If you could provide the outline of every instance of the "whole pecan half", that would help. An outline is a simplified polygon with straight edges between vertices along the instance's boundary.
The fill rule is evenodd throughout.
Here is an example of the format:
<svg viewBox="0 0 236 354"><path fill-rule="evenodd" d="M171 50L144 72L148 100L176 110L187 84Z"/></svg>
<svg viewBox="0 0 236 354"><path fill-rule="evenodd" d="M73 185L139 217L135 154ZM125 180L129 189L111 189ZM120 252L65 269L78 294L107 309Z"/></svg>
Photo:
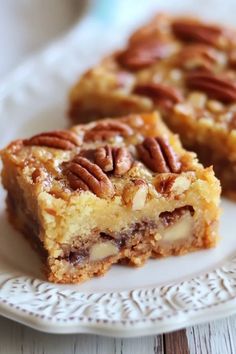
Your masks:
<svg viewBox="0 0 236 354"><path fill-rule="evenodd" d="M146 137L143 143L138 145L137 148L140 158L148 168L155 172L162 173L171 172L176 173L180 172L181 164L175 152L166 139L162 137Z"/></svg>
<svg viewBox="0 0 236 354"><path fill-rule="evenodd" d="M214 46L218 46L223 36L228 36L227 30L219 26L213 25L208 25L195 20L182 19L178 19L172 23L172 29L175 35L182 40L186 41L199 42L209 44Z"/></svg>
<svg viewBox="0 0 236 354"><path fill-rule="evenodd" d="M133 132L132 128L127 125L127 124L120 122L111 120L111 121L100 122L96 124L93 128L86 132L85 135L84 140L87 141L93 141L106 140L118 135L126 137L132 134Z"/></svg>
<svg viewBox="0 0 236 354"><path fill-rule="evenodd" d="M203 44L194 44L190 45L187 45L182 48L178 54L176 61L176 64L181 67L187 69L191 69L202 68L206 69L211 70L212 67L219 62L219 52L214 48L210 46Z"/></svg>
<svg viewBox="0 0 236 354"><path fill-rule="evenodd" d="M81 145L82 143L81 139L75 133L71 131L62 130L60 131L47 132L39 134L38 134L34 136L29 139L25 139L24 141L24 145L39 146L43 146L58 149L67 150L71 150Z"/></svg>
<svg viewBox="0 0 236 354"><path fill-rule="evenodd" d="M169 44L158 38L152 37L148 37L143 40L134 42L130 44L128 48L117 56L117 60L121 66L133 71L142 69L151 65L155 63L158 59L162 59L168 57L171 52L171 48Z"/></svg>
<svg viewBox="0 0 236 354"><path fill-rule="evenodd" d="M236 100L236 81L232 81L227 78L228 77L216 75L212 73L203 71L193 71L186 75L186 84L188 88L205 92L209 97L216 99L223 102L228 103L232 102Z"/></svg>
<svg viewBox="0 0 236 354"><path fill-rule="evenodd" d="M114 188L112 183L107 176L98 165L88 160L87 158L77 155L68 165L66 170L66 174L70 185L74 190L81 189L85 191L90 190L99 197L104 198L111 198L114 194Z"/></svg>
<svg viewBox="0 0 236 354"><path fill-rule="evenodd" d="M148 83L146 84L141 84L136 86L133 91L134 94L142 95L150 97L156 104L165 102L169 102L171 106L174 104L181 102L183 98L182 97L181 93L175 88L165 85L157 83Z"/></svg>
<svg viewBox="0 0 236 354"><path fill-rule="evenodd" d="M132 165L132 158L130 154L126 148L122 147L111 147L107 145L103 147L99 147L95 152L95 162L101 167L104 172L113 172L115 176L120 176L124 175L127 171L129 171Z"/></svg>

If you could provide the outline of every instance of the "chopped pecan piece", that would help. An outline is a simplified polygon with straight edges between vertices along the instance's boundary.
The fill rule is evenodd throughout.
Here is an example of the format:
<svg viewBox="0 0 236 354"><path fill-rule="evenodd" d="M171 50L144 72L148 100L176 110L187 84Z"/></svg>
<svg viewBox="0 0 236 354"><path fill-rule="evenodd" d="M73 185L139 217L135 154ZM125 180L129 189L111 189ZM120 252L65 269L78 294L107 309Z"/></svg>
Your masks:
<svg viewBox="0 0 236 354"><path fill-rule="evenodd" d="M163 173L169 172L178 173L180 170L181 165L175 152L170 145L166 139L161 137L147 137L143 142L143 143L137 146L138 151L140 159L144 162L144 164L154 172Z"/></svg>
<svg viewBox="0 0 236 354"><path fill-rule="evenodd" d="M130 70L139 70L155 63L158 59L162 59L170 55L170 45L162 40L152 37L148 37L143 40L132 43L130 45L125 51L118 55L117 59L120 65Z"/></svg>
<svg viewBox="0 0 236 354"><path fill-rule="evenodd" d="M157 104L162 104L163 102L167 102L171 106L182 101L182 96L180 92L175 88L165 85L157 83L146 83L148 84L137 85L134 89L133 93L150 97Z"/></svg>
<svg viewBox="0 0 236 354"><path fill-rule="evenodd" d="M186 84L188 88L202 91L206 93L210 97L226 103L232 102L236 100L236 81L233 82L224 76L214 75L213 73L202 71L195 71L197 72L192 72L186 75Z"/></svg>
<svg viewBox="0 0 236 354"><path fill-rule="evenodd" d="M186 69L191 69L202 68L210 70L214 65L218 63L219 59L219 52L215 49L207 45L201 44L191 44L193 45L188 45L182 48L182 49L178 54L177 61L176 59L176 64Z"/></svg>
<svg viewBox="0 0 236 354"><path fill-rule="evenodd" d="M32 177L33 183L36 183L38 178L40 178L41 174L41 170L38 168L36 168L32 174Z"/></svg>
<svg viewBox="0 0 236 354"><path fill-rule="evenodd" d="M25 145L30 145L43 146L58 149L67 150L71 150L81 145L82 144L81 140L74 132L68 131L62 131L64 130L60 131L47 132L36 135L29 139L25 139L24 142Z"/></svg>
<svg viewBox="0 0 236 354"><path fill-rule="evenodd" d="M68 164L66 172L68 180L70 185L74 190L81 189L85 191L90 190L99 197L104 198L111 198L114 194L114 188L112 183L107 176L98 165L97 165L86 158L78 155Z"/></svg>
<svg viewBox="0 0 236 354"><path fill-rule="evenodd" d="M156 190L160 193L167 196L174 195L172 196L177 196L185 192L189 187L191 183L190 179L189 179L185 176L177 174L163 174L156 176L158 177L155 182Z"/></svg>
<svg viewBox="0 0 236 354"><path fill-rule="evenodd" d="M99 147L95 152L95 162L101 167L104 172L113 172L115 176L121 176L127 172L131 168L132 162L132 158L130 154L126 148L122 147L117 148L115 147L106 146L102 147Z"/></svg>
<svg viewBox="0 0 236 354"><path fill-rule="evenodd" d="M106 140L118 135L126 137L132 134L133 132L132 128L130 128L127 124L120 122L111 121L107 121L105 122L101 122L97 123L94 127L85 133L84 141L93 141Z"/></svg>
<svg viewBox="0 0 236 354"><path fill-rule="evenodd" d="M209 44L215 46L220 45L222 38L228 34L224 28L214 25L208 25L195 20L180 19L172 22L172 29L175 35L182 40L188 41L199 42Z"/></svg>
<svg viewBox="0 0 236 354"><path fill-rule="evenodd" d="M127 205L131 206L132 210L141 210L145 205L148 193L148 185L144 180L140 179L134 179L126 184L124 188L122 198L124 203Z"/></svg>
<svg viewBox="0 0 236 354"><path fill-rule="evenodd" d="M187 205L182 207L174 209L172 212L167 211L160 214L159 217L162 223L165 227L168 227L172 225L186 213L190 213L192 217L194 214L194 210L192 206Z"/></svg>

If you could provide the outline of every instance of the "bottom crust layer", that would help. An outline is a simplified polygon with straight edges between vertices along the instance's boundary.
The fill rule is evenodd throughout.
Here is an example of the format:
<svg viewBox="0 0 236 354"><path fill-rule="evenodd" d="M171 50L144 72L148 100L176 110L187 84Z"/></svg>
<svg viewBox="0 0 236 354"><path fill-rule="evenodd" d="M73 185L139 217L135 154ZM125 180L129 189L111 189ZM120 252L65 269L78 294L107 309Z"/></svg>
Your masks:
<svg viewBox="0 0 236 354"><path fill-rule="evenodd" d="M122 233L122 238L114 240L110 235L101 233L101 237L96 244L89 247L94 246L93 261L87 256L85 251L80 250L67 253L62 257L54 258L48 255L43 245L38 236L39 232L39 228L36 222L29 213L25 212L25 208L21 208L17 206L13 198L8 196L7 201L9 217L11 222L18 230L22 232L31 245L41 256L46 274L48 280L57 283L79 283L93 277L103 275L108 271L112 264L118 263L133 266L141 266L150 258L158 258L173 255L181 255L195 250L207 248L215 246L217 238L214 232L216 225L212 224L206 225L204 220L198 220L191 224L187 224L192 218L194 212L192 208L188 206L177 209L173 213L165 212L161 214L162 222L162 229L160 232L160 225L146 221L132 227L129 235ZM106 244L113 250L115 246L118 253L109 255L109 251L103 259L99 253L104 252L104 247L99 246ZM182 231L184 237L180 237L179 228L181 227L181 223L185 225ZM167 237L161 237L161 233Z"/></svg>

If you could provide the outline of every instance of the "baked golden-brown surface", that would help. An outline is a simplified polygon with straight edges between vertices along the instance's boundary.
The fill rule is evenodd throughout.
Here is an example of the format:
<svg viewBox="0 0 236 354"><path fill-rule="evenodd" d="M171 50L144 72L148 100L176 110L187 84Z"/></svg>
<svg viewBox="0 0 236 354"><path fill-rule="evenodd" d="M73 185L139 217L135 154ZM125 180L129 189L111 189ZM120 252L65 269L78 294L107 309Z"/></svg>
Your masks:
<svg viewBox="0 0 236 354"><path fill-rule="evenodd" d="M161 111L168 126L175 132L179 134L185 147L196 152L205 166L213 165L216 173L221 181L224 193L236 197L236 71L236 30L214 24L206 23L194 18L172 17L166 14L162 14L157 16L148 24L137 31L131 36L125 49L106 58L96 67L85 73L70 92L70 105L69 114L73 122L86 122L92 119L137 112L147 112L157 109Z"/></svg>
<svg viewBox="0 0 236 354"><path fill-rule="evenodd" d="M150 257L156 257L181 254L195 250L214 246L217 242L220 186L211 168L204 169L198 162L194 154L183 149L178 138L167 129L156 112L140 115L136 114L117 119L107 119L83 125L75 126L69 130L41 133L29 139L15 141L0 153L3 162L2 181L8 193L7 202L10 220L30 241L34 247L43 254L48 280L61 283L79 282L106 272L112 264L118 262L140 266Z"/></svg>

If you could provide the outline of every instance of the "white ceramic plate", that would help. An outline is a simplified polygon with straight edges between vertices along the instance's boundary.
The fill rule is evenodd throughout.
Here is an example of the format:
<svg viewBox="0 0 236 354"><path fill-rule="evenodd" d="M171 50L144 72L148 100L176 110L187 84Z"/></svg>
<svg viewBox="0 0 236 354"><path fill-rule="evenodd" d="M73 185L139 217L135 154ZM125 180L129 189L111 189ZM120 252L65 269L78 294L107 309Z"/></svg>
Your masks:
<svg viewBox="0 0 236 354"><path fill-rule="evenodd" d="M58 333L93 333L111 336L136 336L161 333L236 313L236 205L226 200L222 201L223 213L221 223L221 232L222 238L219 245L216 249L199 252L180 257L176 257L148 262L142 269L134 269L115 265L106 276L89 281L81 285L56 285L45 281L40 271L41 266L37 256L23 239L9 224L6 217L4 201L5 193L1 188L0 219L0 314L42 331ZM67 90L71 83L79 73L92 64L106 52L119 44L126 35L120 34L115 37L113 33L107 33L102 26L92 24L88 19L65 38L40 55L32 59L13 74L0 86L0 129L1 147L16 137L27 137L39 131L65 127L67 123L65 116ZM98 43L95 38L107 38Z"/></svg>

